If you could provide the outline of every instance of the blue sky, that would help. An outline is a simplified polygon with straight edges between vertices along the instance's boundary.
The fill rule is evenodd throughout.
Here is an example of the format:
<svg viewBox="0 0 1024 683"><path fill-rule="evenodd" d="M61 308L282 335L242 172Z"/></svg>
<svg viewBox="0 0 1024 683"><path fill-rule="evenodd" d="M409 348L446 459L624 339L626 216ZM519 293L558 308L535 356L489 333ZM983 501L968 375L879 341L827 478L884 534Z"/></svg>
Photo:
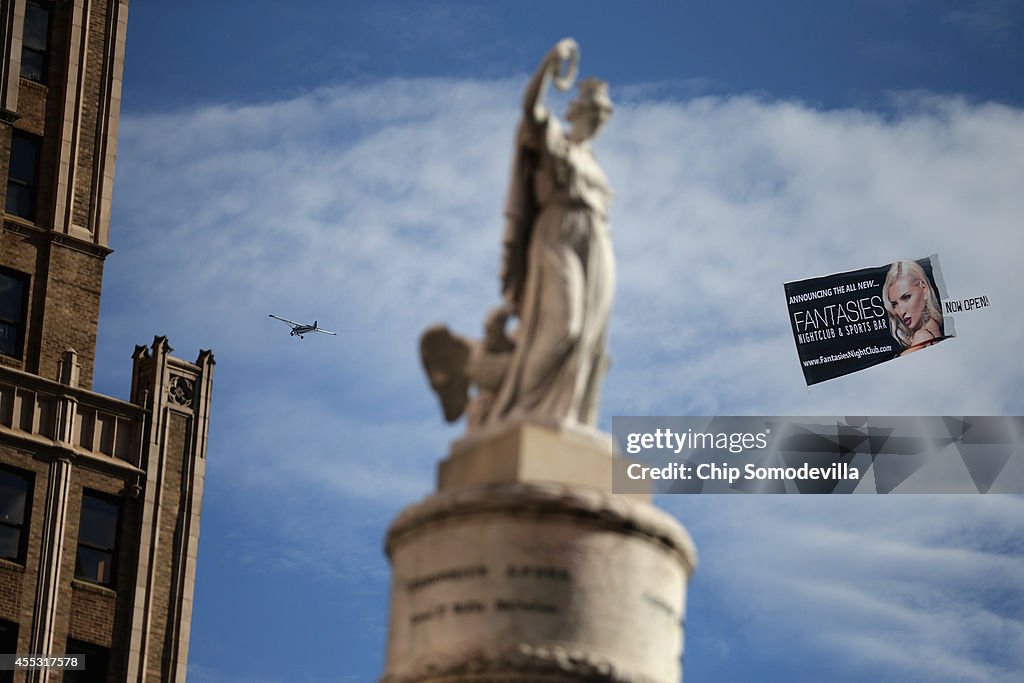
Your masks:
<svg viewBox="0 0 1024 683"><path fill-rule="evenodd" d="M575 36L582 48L581 72L609 79L617 112L595 147L616 192L612 213L619 281L601 423L616 414L913 415L1024 414L1020 258L1024 250L1024 4L1018 0L960 1L521 3L162 2L135 0L131 3L111 240L101 316L96 389L125 397L133 347L163 333L186 360L211 347L217 361L189 677L195 682L375 681L384 656L389 570L381 549L385 528L401 508L429 494L435 465L464 428L445 426L419 367L415 341L425 326L442 320L465 334L477 334L485 312L496 303L502 207L520 91L543 53L560 37ZM702 559L689 591L686 681L903 681L1009 683L1024 674L1024 499L1002 496L892 496L858 497L666 497L658 502L690 528ZM956 316L957 338L919 354L806 389L803 383L783 299L783 282L938 253L951 298L988 295L993 307ZM291 339L268 312L350 331L336 338Z"/></svg>

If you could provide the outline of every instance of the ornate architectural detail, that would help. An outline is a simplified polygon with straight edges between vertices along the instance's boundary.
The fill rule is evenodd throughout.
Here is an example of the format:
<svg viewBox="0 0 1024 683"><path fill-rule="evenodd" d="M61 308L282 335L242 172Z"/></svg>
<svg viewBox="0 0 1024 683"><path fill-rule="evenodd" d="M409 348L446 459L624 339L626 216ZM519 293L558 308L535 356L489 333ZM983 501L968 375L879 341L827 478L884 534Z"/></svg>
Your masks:
<svg viewBox="0 0 1024 683"><path fill-rule="evenodd" d="M193 402L194 388L193 381L181 376L173 376L169 382L168 393L168 398L171 403L187 407L191 407Z"/></svg>

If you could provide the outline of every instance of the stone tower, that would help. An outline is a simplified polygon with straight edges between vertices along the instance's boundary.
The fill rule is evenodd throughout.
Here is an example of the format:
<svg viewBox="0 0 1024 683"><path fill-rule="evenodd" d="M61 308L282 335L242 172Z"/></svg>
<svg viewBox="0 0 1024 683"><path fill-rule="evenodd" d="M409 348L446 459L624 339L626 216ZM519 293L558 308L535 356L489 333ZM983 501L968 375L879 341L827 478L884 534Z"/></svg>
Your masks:
<svg viewBox="0 0 1024 683"><path fill-rule="evenodd" d="M110 252L109 232L128 9L128 0L0 0L0 176L0 636L0 652L38 655L85 654L84 671L23 670L0 673L18 681L185 681L213 369L213 355L204 350L193 363L175 359L165 338L136 349L128 401L92 392L103 265Z"/></svg>

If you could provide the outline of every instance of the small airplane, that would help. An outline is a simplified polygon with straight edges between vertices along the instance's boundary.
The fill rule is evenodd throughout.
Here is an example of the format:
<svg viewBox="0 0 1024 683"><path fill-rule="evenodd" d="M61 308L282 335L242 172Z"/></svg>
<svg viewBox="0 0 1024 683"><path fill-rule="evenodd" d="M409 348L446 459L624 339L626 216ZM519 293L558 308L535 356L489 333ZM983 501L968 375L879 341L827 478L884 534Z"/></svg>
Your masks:
<svg viewBox="0 0 1024 683"><path fill-rule="evenodd" d="M298 323L273 314L268 314L270 317L288 324L292 328L289 336L297 336L302 340L305 334L310 333L320 333L337 336L335 332L318 327L318 321L314 321L312 325L302 323Z"/></svg>

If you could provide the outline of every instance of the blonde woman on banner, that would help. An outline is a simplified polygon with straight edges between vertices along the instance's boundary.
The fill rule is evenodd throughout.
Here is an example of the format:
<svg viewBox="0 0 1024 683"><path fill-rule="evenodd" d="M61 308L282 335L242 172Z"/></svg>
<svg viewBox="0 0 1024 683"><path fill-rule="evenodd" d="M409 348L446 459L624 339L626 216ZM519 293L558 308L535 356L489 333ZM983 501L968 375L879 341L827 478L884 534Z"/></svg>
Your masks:
<svg viewBox="0 0 1024 683"><path fill-rule="evenodd" d="M901 260L892 264L888 272L883 289L884 306L888 314L891 333L903 348L902 355L915 351L944 339L942 314L939 299L923 267L915 260Z"/></svg>

